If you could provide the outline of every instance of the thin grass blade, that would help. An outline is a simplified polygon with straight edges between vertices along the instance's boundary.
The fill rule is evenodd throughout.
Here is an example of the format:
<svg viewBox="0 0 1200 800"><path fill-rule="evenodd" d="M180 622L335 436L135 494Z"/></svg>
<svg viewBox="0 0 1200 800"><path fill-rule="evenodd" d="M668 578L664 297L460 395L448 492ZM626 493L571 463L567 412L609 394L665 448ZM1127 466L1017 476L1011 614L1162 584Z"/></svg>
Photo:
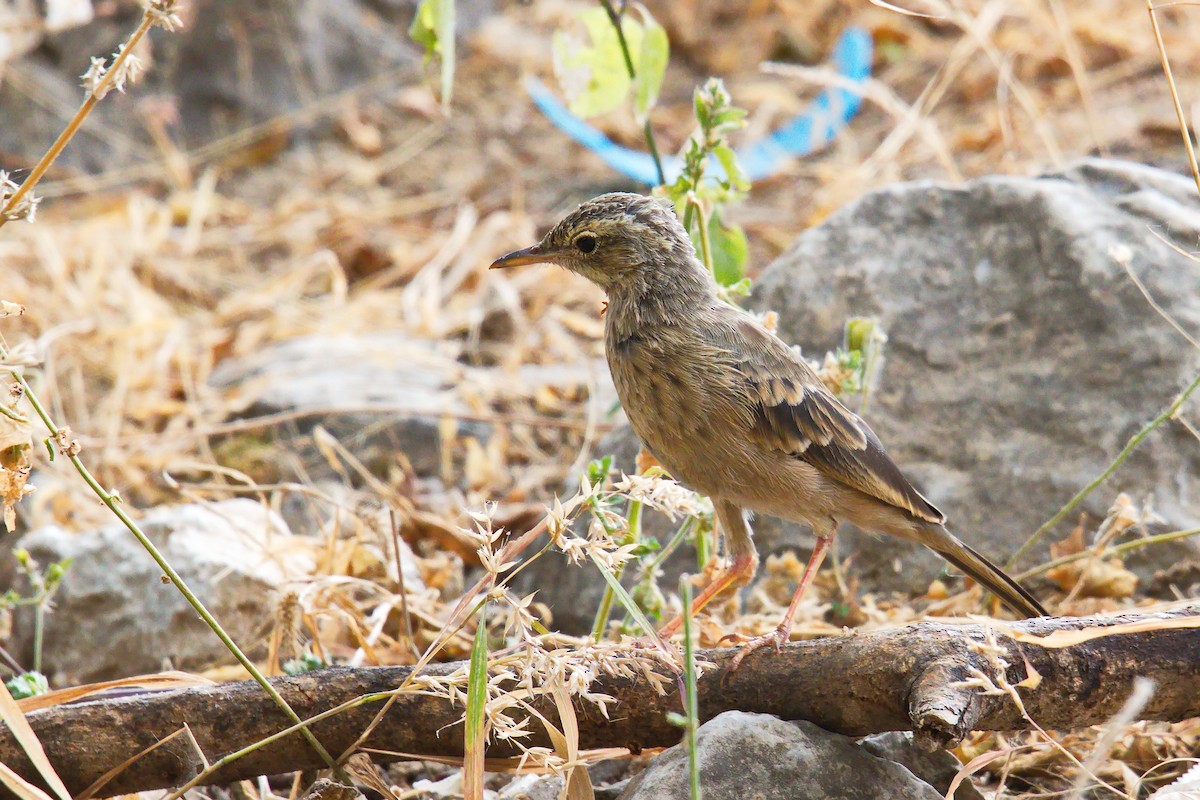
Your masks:
<svg viewBox="0 0 1200 800"><path fill-rule="evenodd" d="M486 619L487 605L486 600L481 610L470 658L465 726L463 791L465 800L482 800L484 795L484 754L486 737L485 714L488 684L487 667L487 630Z"/></svg>

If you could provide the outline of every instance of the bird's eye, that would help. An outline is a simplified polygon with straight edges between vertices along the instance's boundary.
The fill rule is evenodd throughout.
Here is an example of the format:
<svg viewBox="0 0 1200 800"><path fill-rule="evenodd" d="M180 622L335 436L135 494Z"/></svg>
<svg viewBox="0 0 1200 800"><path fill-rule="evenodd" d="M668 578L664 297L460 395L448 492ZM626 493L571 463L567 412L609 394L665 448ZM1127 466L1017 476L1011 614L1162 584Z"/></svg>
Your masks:
<svg viewBox="0 0 1200 800"><path fill-rule="evenodd" d="M591 233L580 233L573 241L574 246L583 253L588 254L592 253L597 248L597 237Z"/></svg>

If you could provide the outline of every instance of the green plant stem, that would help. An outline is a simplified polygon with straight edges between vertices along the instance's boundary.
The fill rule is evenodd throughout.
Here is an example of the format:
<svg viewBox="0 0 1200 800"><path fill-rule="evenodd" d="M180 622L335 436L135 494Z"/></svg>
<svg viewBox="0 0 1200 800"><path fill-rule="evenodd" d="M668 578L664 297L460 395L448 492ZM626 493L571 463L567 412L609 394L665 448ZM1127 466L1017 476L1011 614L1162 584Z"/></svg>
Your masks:
<svg viewBox="0 0 1200 800"><path fill-rule="evenodd" d="M1091 549L1058 558L1029 569L1014 576L1016 580L1023 580L1049 571L1058 567L1095 556L1100 557L1106 557L1110 555L1119 555L1152 545L1185 539L1193 536L1200 535L1200 528L1195 528L1164 533L1137 539L1117 545L1109 547L1098 553Z"/></svg>
<svg viewBox="0 0 1200 800"><path fill-rule="evenodd" d="M655 164L657 179L659 185L665 184L665 174L649 118L647 113L647 117L643 124L643 134L647 144L649 152Z"/></svg>
<svg viewBox="0 0 1200 800"><path fill-rule="evenodd" d="M0 228L10 220L9 214L36 185L53 164L80 128L99 100L112 86L113 82L137 44L153 24L153 19L147 10L138 26L126 42L120 54L109 68L94 91L89 92L85 100L52 145L33 168L29 175L0 211Z"/></svg>
<svg viewBox="0 0 1200 800"><path fill-rule="evenodd" d="M685 728L685 740L687 745L689 786L690 800L701 800L701 792L697 746L698 712L698 698L693 635L692 630L692 614L686 612L692 605L692 587L687 575L680 577L680 592L685 612L683 616L684 662L684 679L685 695L682 699L684 710L687 720Z"/></svg>
<svg viewBox="0 0 1200 800"><path fill-rule="evenodd" d="M704 264L710 273L714 273L714 265L708 226L709 221L699 201L695 199L694 194L689 194L688 203L689 212L694 207L699 217L699 228L701 247L701 253Z"/></svg>
<svg viewBox="0 0 1200 800"><path fill-rule="evenodd" d="M636 71L624 32L621 19L623 14L623 8L620 12L612 5L611 0L600 0L601 5L604 9L616 33L628 74L631 80L636 80ZM665 183L665 174L651 125L648 116L643 125L643 134L656 169L657 180L660 185Z"/></svg>
<svg viewBox="0 0 1200 800"><path fill-rule="evenodd" d="M642 569L639 580L644 581L651 580L658 569L666 559L684 540L696 523L697 517L689 516L684 520L668 542Z"/></svg>
<svg viewBox="0 0 1200 800"><path fill-rule="evenodd" d="M709 540L706 534L704 527L697 526L696 530L695 543L697 558L698 571L702 572L711 555L709 545Z"/></svg>
<svg viewBox="0 0 1200 800"><path fill-rule="evenodd" d="M68 455L69 460L88 486L131 532L189 604L253 678L294 723L302 723L301 719L274 687L242 651L170 564L154 544L120 506L120 501L102 487L77 455ZM20 373L12 370L11 375L22 387L25 397L51 433L51 438L58 441L63 430L53 421L35 393ZM340 774L340 769L333 758L306 726L301 733L331 769ZM8 355L0 350L0 359Z"/></svg>
<svg viewBox="0 0 1200 800"><path fill-rule="evenodd" d="M601 641L609 620L614 599L614 593L610 586L606 588L594 618L592 633L593 640L597 642ZM641 540L641 522L642 502L631 499L627 516L628 530L622 541L622 545L633 544ZM611 537L612 530L600 514L593 512L600 523ZM614 575L619 581L624 571L626 564L621 564L614 571Z"/></svg>
<svg viewBox="0 0 1200 800"><path fill-rule="evenodd" d="M673 657L673 653L662 640L657 631L611 571L595 553L588 553L589 557L603 576L606 582L612 589L628 613L660 652L669 660Z"/></svg>
<svg viewBox="0 0 1200 800"><path fill-rule="evenodd" d="M45 601L35 604L35 623L32 664L32 671L41 673L42 669L42 660L44 637L45 611Z"/></svg>
<svg viewBox="0 0 1200 800"><path fill-rule="evenodd" d="M1006 563L1006 567L1011 569L1018 560L1038 541L1077 507L1095 489L1113 474L1151 432L1175 415L1183 404L1200 385L1200 373L1193 380L1175 399L1171 404L1133 436L1118 455L1101 474L1081 490L1051 518L1038 529L1023 543Z"/></svg>

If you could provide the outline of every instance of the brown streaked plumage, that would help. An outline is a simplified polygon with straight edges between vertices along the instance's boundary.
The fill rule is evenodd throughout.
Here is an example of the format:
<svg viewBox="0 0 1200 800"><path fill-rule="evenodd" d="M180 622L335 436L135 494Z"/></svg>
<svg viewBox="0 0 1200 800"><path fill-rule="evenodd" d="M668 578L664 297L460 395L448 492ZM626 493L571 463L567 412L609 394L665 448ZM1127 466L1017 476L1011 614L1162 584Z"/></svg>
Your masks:
<svg viewBox="0 0 1200 800"><path fill-rule="evenodd" d="M535 246L498 258L492 268L543 262L555 263L590 279L606 291L605 337L608 362L625 412L643 445L680 482L711 497L734 564L695 601L696 610L731 583L748 581L758 564L745 512L753 511L811 525L818 542L779 630L749 642L744 653L763 644L785 642L800 598L816 572L840 520L926 545L997 595L1007 605L1024 616L1046 615L1038 601L1016 582L948 531L943 514L910 484L866 423L831 394L805 360L750 316L719 299L711 275L697 259L687 233L670 207L640 194L613 193L592 199L562 220Z"/></svg>

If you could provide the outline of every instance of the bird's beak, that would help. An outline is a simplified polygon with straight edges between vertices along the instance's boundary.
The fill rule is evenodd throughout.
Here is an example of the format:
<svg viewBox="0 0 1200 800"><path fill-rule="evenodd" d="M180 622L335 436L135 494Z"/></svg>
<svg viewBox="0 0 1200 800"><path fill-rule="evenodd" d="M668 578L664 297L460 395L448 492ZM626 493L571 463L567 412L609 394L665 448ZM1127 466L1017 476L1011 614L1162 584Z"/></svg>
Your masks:
<svg viewBox="0 0 1200 800"><path fill-rule="evenodd" d="M546 256L538 244L527 248L511 252L496 260L490 265L489 269L498 269L547 262Z"/></svg>

